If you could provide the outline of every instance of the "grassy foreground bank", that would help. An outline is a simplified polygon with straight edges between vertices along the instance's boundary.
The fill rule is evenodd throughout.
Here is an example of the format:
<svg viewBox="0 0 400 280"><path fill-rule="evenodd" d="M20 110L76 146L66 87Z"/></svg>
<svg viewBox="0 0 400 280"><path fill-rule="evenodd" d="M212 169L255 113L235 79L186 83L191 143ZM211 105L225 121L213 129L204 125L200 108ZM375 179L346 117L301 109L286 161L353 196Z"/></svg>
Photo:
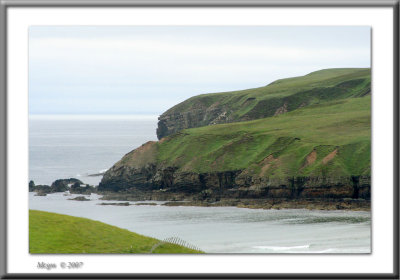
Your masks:
<svg viewBox="0 0 400 280"><path fill-rule="evenodd" d="M174 244L168 243L163 243L159 240L134 233L127 230L88 219L34 210L29 210L29 253L47 254L50 253L56 254L63 253L70 254L103 253L117 253L121 254L134 253L164 253L168 254L177 253L203 253L198 251Z"/></svg>

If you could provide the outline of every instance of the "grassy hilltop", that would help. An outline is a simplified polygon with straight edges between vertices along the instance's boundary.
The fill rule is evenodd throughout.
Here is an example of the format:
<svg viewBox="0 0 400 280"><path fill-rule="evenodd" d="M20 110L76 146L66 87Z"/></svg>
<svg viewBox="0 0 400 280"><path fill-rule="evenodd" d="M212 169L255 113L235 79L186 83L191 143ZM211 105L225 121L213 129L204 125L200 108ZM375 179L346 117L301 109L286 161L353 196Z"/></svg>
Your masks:
<svg viewBox="0 0 400 280"><path fill-rule="evenodd" d="M105 224L100 222L87 219L52 213L33 210L29 210L29 249L30 253L39 254L51 254L112 253L149 253L155 244L161 242L156 239L140 235L117 227ZM170 243L164 243L152 250L152 253L201 253L201 252Z"/></svg>
<svg viewBox="0 0 400 280"><path fill-rule="evenodd" d="M351 68L347 69L329 69L317 71L304 76L278 80L263 87L238 91L198 95L184 101L171 108L161 115L157 132L159 139L183 129L203 126L214 124L253 120L281 114L306 106L328 101L363 96L370 93L370 84L371 80L369 68Z"/></svg>

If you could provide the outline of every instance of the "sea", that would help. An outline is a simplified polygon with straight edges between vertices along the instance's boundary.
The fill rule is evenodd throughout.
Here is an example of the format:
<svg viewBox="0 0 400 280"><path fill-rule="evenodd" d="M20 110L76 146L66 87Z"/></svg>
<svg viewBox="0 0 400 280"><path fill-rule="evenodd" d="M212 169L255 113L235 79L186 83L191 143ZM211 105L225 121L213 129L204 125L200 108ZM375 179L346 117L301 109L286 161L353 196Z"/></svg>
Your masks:
<svg viewBox="0 0 400 280"><path fill-rule="evenodd" d="M103 173L127 153L147 142L157 140L156 131L158 119L157 115L115 115L111 116L87 115L34 115L29 117L29 179L38 184L50 184L57 179L76 178L88 184L98 185L102 177L93 175Z"/></svg>
<svg viewBox="0 0 400 280"><path fill-rule="evenodd" d="M154 205L141 205L131 201L129 206L103 205L99 195L93 194L87 197L91 201L80 201L68 200L76 195L65 193L58 193L41 196L29 193L29 208L93 219L141 234L164 240L173 238L192 245L207 253L306 254L371 254L371 213L366 211L332 211L299 209L277 210L252 209L228 207L164 206L160 200ZM157 116L44 116L36 115L29 118L29 180L33 180L36 184L50 184L57 179L76 178L88 184L97 185L101 179L101 174L127 153L148 141L156 141Z"/></svg>

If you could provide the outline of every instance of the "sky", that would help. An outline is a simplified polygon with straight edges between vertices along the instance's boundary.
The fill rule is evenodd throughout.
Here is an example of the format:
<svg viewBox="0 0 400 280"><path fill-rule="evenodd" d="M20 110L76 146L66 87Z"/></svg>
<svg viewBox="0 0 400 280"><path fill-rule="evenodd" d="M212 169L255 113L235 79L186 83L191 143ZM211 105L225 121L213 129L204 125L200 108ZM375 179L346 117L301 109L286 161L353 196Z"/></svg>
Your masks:
<svg viewBox="0 0 400 280"><path fill-rule="evenodd" d="M176 104L192 96L205 93L230 91L264 86L277 79L304 75L317 70L329 68L360 67L370 67L370 44L371 28L366 26L322 26L318 27L304 26L32 26L29 30L29 115L44 114L159 115Z"/></svg>

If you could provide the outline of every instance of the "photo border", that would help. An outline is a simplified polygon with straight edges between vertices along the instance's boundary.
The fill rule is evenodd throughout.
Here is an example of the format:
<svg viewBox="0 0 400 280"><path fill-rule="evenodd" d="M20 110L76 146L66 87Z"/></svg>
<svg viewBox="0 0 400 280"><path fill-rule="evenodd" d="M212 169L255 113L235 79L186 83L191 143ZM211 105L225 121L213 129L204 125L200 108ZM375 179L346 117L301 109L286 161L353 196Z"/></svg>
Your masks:
<svg viewBox="0 0 400 280"><path fill-rule="evenodd" d="M165 0L49 0L1 0L0 5L0 106L0 131L2 136L0 140L0 201L1 205L0 226L0 275L1 279L133 279L261 279L399 279L399 150L399 0L346 1L336 0L319 1L285 0ZM7 134L7 11L8 7L20 7L24 8L45 7L59 8L64 7L76 7L80 8L89 7L193 7L279 7L285 8L318 7L391 7L393 11L393 76L393 131L394 135L393 144L393 172L393 231L393 249L393 273L373 274L320 273L292 274L278 273L248 274L244 273L236 274L154 274L150 273L130 274L99 274L91 273L69 274L29 274L7 273Z"/></svg>

